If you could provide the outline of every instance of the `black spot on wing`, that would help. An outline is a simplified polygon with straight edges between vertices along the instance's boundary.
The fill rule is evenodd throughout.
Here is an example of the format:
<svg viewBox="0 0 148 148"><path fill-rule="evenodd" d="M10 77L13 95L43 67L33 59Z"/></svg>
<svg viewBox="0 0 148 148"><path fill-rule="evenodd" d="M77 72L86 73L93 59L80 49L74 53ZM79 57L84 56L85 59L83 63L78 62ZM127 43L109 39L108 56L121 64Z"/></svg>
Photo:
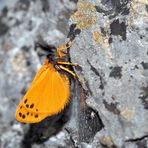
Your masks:
<svg viewBox="0 0 148 148"><path fill-rule="evenodd" d="M22 113L19 113L19 116L22 117Z"/></svg>
<svg viewBox="0 0 148 148"><path fill-rule="evenodd" d="M35 118L38 118L38 114L37 115L36 113Z"/></svg>
<svg viewBox="0 0 148 148"><path fill-rule="evenodd" d="M22 117L24 119L27 117L23 114Z"/></svg>
<svg viewBox="0 0 148 148"><path fill-rule="evenodd" d="M31 110L34 106L34 104L31 104L30 106Z"/></svg>
<svg viewBox="0 0 148 148"><path fill-rule="evenodd" d="M26 104L28 100L29 99L25 99L24 102Z"/></svg>

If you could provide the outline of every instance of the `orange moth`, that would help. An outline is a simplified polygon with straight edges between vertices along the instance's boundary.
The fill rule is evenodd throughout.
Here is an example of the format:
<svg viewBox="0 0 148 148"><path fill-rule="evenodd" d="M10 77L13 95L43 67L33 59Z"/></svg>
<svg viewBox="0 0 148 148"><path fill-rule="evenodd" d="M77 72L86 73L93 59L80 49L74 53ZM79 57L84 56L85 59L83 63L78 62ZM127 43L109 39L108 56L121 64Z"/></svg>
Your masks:
<svg viewBox="0 0 148 148"><path fill-rule="evenodd" d="M66 67L67 65L76 66L76 64L68 62L64 59L67 55L66 50L72 45L71 41L70 41L65 44L57 48L48 55L43 65L37 73L30 87L21 101L17 107L15 116L18 121L26 123L36 123L42 120L48 116L56 115L57 114L62 111L69 101L70 93L70 86L68 76L65 74L67 73L71 74L74 78L77 75L72 71L70 70Z"/></svg>

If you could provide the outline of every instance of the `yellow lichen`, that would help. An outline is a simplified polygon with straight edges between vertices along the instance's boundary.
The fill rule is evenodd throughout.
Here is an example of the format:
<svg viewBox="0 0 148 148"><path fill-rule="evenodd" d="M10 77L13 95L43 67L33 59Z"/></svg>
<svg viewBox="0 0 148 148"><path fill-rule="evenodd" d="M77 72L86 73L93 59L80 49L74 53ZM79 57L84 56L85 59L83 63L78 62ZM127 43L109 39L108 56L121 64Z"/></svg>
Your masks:
<svg viewBox="0 0 148 148"><path fill-rule="evenodd" d="M93 31L95 32L92 32L93 39L94 39L96 43L101 45L102 47L107 48L109 47L108 38L109 37L105 36L101 33L97 31Z"/></svg>
<svg viewBox="0 0 148 148"><path fill-rule="evenodd" d="M101 41L102 43L102 37L98 31L94 31L93 33L92 31L93 38L98 45Z"/></svg>
<svg viewBox="0 0 148 148"><path fill-rule="evenodd" d="M104 136L100 138L100 143L106 146L111 147L113 146L113 141L111 137L109 136Z"/></svg>
<svg viewBox="0 0 148 148"><path fill-rule="evenodd" d="M89 2L84 2L83 0L79 0L77 5L78 9L71 17L71 20L77 24L77 28L82 29L86 29L90 27L90 26L96 22L96 9L94 5Z"/></svg>
<svg viewBox="0 0 148 148"><path fill-rule="evenodd" d="M131 121L134 116L135 112L133 109L128 109L130 108L126 107L120 112L122 113L120 113L122 117L124 117L127 121Z"/></svg>
<svg viewBox="0 0 148 148"><path fill-rule="evenodd" d="M92 36L96 43L97 44L102 46L106 53L110 60L111 58L112 60L112 55L110 47L109 42L108 43L109 37L107 35L103 35L103 34L97 31L93 31L92 34Z"/></svg>

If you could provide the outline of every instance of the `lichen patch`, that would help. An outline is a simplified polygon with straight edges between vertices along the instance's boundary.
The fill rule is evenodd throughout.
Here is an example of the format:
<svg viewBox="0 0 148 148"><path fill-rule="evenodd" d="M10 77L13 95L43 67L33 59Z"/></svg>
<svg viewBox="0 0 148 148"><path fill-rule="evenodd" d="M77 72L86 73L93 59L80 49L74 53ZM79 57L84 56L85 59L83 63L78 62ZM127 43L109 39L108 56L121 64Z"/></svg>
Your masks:
<svg viewBox="0 0 148 148"><path fill-rule="evenodd" d="M96 21L96 9L94 5L88 2L84 2L83 0L79 0L77 4L77 6L78 10L70 17L72 21L76 23L77 24L77 28L82 29L86 29L92 26Z"/></svg>
<svg viewBox="0 0 148 148"><path fill-rule="evenodd" d="M109 48L108 37L103 35L103 34L97 31L93 31L95 32L92 32L92 36L96 43L96 44L100 44L103 48Z"/></svg>
<svg viewBox="0 0 148 148"><path fill-rule="evenodd" d="M121 116L125 118L127 121L131 121L133 119L135 112L134 110L127 107L125 107L121 112Z"/></svg>

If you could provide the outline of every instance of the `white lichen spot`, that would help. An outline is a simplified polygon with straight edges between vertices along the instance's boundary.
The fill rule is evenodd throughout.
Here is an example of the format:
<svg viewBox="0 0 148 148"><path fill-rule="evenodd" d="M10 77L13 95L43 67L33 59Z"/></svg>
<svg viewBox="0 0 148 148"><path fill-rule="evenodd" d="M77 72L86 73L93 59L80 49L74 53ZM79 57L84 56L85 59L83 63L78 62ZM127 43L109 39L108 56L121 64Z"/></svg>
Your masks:
<svg viewBox="0 0 148 148"><path fill-rule="evenodd" d="M18 54L17 52L11 60L12 67L14 71L15 71L19 74L22 74L27 73L27 70L24 58L23 54L20 52L18 52Z"/></svg>
<svg viewBox="0 0 148 148"><path fill-rule="evenodd" d="M145 22L147 23L148 19L148 14L145 8L146 5L148 5L148 0L132 0L130 3L130 13L128 18L128 22L129 26L139 26L143 25L144 21Z"/></svg>

